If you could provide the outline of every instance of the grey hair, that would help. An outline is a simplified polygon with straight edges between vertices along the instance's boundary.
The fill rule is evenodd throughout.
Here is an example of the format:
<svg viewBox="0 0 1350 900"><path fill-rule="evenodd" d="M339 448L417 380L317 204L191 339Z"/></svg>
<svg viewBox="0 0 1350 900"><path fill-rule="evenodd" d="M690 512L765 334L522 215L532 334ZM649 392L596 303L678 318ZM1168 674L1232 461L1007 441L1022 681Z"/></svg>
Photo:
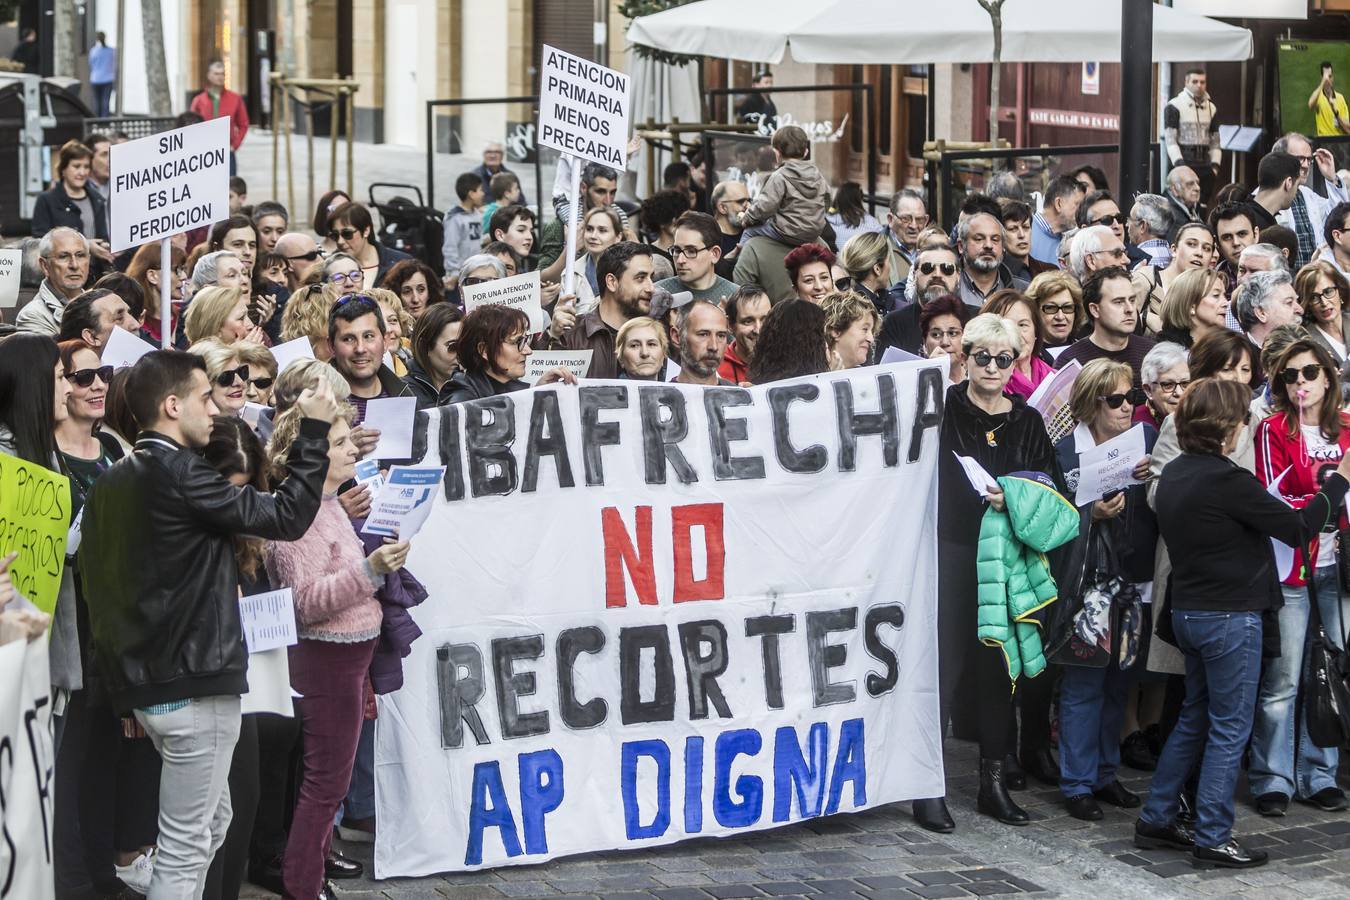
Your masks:
<svg viewBox="0 0 1350 900"><path fill-rule="evenodd" d="M1145 356L1141 364L1141 381L1147 384L1156 383L1163 373L1179 364L1188 363L1188 353L1185 347L1175 342L1165 341L1156 344Z"/></svg>
<svg viewBox="0 0 1350 900"><path fill-rule="evenodd" d="M1236 315L1244 331L1249 331L1259 323L1256 315L1256 311L1264 311L1276 288L1293 284L1292 276L1286 269L1278 268L1270 271L1257 272L1250 275L1239 286L1235 293L1237 310Z"/></svg>
<svg viewBox="0 0 1350 900"><path fill-rule="evenodd" d="M985 313L976 316L966 324L962 337L962 351L969 355L973 347L981 345L991 347L1003 343L1008 344L1015 356L1020 355L1022 350L1021 334L1012 321L993 313Z"/></svg>
<svg viewBox="0 0 1350 900"><path fill-rule="evenodd" d="M1100 225L1093 225L1076 230L1070 247L1069 258L1069 270L1081 282L1085 280L1088 274L1086 267L1086 258L1092 253L1102 249L1106 240L1115 235L1109 227Z"/></svg>
<svg viewBox="0 0 1350 900"><path fill-rule="evenodd" d="M1289 153L1289 145L1292 140L1296 139L1301 140L1311 146L1311 141L1303 134L1295 131L1291 131L1283 135L1274 142L1271 149L1271 152Z"/></svg>
<svg viewBox="0 0 1350 900"><path fill-rule="evenodd" d="M356 264L360 269L360 263L356 258L345 252L335 252L330 254L323 260L322 275L326 282L333 271L333 267L338 261L346 260Z"/></svg>
<svg viewBox="0 0 1350 900"><path fill-rule="evenodd" d="M911 199L917 201L927 212L926 202L922 194L918 191L911 188L904 188L894 192L891 197L889 207L889 211L893 214L898 214L899 205L901 200L906 199Z"/></svg>
<svg viewBox="0 0 1350 900"><path fill-rule="evenodd" d="M504 263L497 257L489 254L480 253L469 257L462 263L458 271L458 279L461 283L473 270L484 267L489 267L493 269L495 278L506 278L506 271Z"/></svg>
<svg viewBox="0 0 1350 900"><path fill-rule="evenodd" d="M76 229L65 226L58 226L51 229L43 235L38 244L38 256L42 259L50 259L54 249L55 238L70 235L76 236L83 244L87 254L89 250L89 240Z"/></svg>
<svg viewBox="0 0 1350 900"><path fill-rule="evenodd" d="M1170 210L1168 199L1157 194L1139 194L1136 199L1129 216L1142 223L1153 238L1166 240L1172 228L1174 218Z"/></svg>
<svg viewBox="0 0 1350 900"><path fill-rule="evenodd" d="M994 199L1006 198L1026 203L1026 195L1025 186L1015 173L1005 170L994 177L988 187L988 195Z"/></svg>
<svg viewBox="0 0 1350 900"><path fill-rule="evenodd" d="M1166 180L1167 187L1170 189L1175 189L1179 183L1181 170L1191 168L1190 166L1183 165L1179 165L1172 168L1168 173ZM1195 174L1193 168L1191 174Z"/></svg>
<svg viewBox="0 0 1350 900"><path fill-rule="evenodd" d="M230 257L242 262L236 253L226 250L221 250L204 254L195 265L191 278L191 283L194 291L216 284L219 276L219 262L222 257Z"/></svg>
<svg viewBox="0 0 1350 900"><path fill-rule="evenodd" d="M18 247L22 250L20 281L21 286L28 287L39 287L44 277L43 273L39 265L40 253L40 239L33 237L28 237L19 242Z"/></svg>
<svg viewBox="0 0 1350 900"><path fill-rule="evenodd" d="M722 312L722 307L716 303L706 300L694 300L676 309L674 317L674 325L682 343L687 333L688 322L693 310L701 305L705 305Z"/></svg>
<svg viewBox="0 0 1350 900"><path fill-rule="evenodd" d="M986 210L977 210L976 212L959 221L957 227L957 234L958 244L963 251L964 245L968 238L971 220L979 215L987 215L996 220L999 224L1001 233L1006 241L1006 231L1001 220L990 212ZM958 258L962 254L958 252Z"/></svg>
<svg viewBox="0 0 1350 900"><path fill-rule="evenodd" d="M1247 256L1267 258L1271 263L1272 271L1284 271L1288 273L1290 269L1282 251L1274 245L1269 243L1259 243L1250 245L1242 250L1239 255L1239 263Z"/></svg>

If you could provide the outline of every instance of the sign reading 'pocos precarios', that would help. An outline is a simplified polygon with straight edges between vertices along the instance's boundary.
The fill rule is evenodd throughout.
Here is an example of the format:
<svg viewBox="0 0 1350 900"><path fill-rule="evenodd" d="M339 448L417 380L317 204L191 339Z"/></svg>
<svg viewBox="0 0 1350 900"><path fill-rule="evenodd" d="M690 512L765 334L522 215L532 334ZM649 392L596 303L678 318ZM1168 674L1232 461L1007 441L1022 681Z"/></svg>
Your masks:
<svg viewBox="0 0 1350 900"><path fill-rule="evenodd" d="M626 165L630 105L629 100L630 81L627 75L544 44L542 51L542 62L538 144L622 170Z"/></svg>
<svg viewBox="0 0 1350 900"><path fill-rule="evenodd" d="M229 118L219 118L113 146L110 151L110 211L112 251L116 252L222 220L229 216Z"/></svg>

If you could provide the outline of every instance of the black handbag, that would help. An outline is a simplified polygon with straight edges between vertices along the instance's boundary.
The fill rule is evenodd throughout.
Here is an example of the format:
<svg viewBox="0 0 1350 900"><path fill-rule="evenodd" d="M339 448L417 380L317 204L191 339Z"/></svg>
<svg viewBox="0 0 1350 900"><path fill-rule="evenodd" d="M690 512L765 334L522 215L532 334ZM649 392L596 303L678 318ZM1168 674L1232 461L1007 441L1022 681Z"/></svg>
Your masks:
<svg viewBox="0 0 1350 900"><path fill-rule="evenodd" d="M1335 646L1327 637L1320 613L1314 575L1308 582L1311 638L1307 642L1303 663L1300 691L1309 738L1314 745L1323 748L1341 747L1350 739L1350 661L1343 650Z"/></svg>

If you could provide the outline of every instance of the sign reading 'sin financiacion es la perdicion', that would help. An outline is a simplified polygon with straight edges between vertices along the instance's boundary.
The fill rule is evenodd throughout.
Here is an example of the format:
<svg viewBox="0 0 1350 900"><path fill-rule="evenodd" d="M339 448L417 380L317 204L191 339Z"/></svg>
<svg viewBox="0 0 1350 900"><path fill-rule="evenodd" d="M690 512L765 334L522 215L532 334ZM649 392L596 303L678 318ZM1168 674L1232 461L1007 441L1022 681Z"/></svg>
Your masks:
<svg viewBox="0 0 1350 900"><path fill-rule="evenodd" d="M626 165L630 104L630 80L627 75L544 44L542 56L538 144L622 170Z"/></svg>
<svg viewBox="0 0 1350 900"><path fill-rule="evenodd" d="M229 214L229 118L219 118L113 146L110 152L110 197L111 245L114 252L137 246L227 218Z"/></svg>

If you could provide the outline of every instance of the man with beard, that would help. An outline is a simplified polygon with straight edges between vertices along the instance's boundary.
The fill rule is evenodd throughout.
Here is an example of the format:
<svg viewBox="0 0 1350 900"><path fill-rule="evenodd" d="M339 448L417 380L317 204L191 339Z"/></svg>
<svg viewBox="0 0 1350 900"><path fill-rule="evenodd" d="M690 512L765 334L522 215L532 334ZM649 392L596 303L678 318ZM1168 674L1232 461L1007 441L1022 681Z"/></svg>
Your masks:
<svg viewBox="0 0 1350 900"><path fill-rule="evenodd" d="M677 383L712 386L733 384L718 375L727 351L729 336L727 316L717 304L703 300L695 300L677 309L671 331L672 343L678 348L681 371L674 379Z"/></svg>
<svg viewBox="0 0 1350 900"><path fill-rule="evenodd" d="M1184 89L1164 106L1164 138L1170 166L1187 166L1198 179L1199 196L1207 200L1211 197L1216 176L1222 161L1222 153L1215 106L1207 94L1207 77L1204 69L1194 68L1186 71Z"/></svg>
<svg viewBox="0 0 1350 900"><path fill-rule="evenodd" d="M1105 358L1130 365L1133 375L1133 387L1141 387L1141 370L1144 357L1154 345L1153 341L1135 333L1138 317L1130 275L1122 266L1111 266L1092 273L1083 284L1083 304L1093 323L1092 333L1072 345L1060 355L1057 361L1059 369L1076 359L1082 366L1095 359Z"/></svg>
<svg viewBox="0 0 1350 900"><path fill-rule="evenodd" d="M596 275L601 294L599 303L595 309L577 318L574 326L564 331L561 337L550 336L548 349L594 350L586 376L593 378L617 378L619 372L614 342L619 328L628 320L649 314L654 286L652 280L652 249L645 245L629 241L622 241L606 249L601 255L596 266Z"/></svg>
<svg viewBox="0 0 1350 900"><path fill-rule="evenodd" d="M1003 263L1003 227L998 217L988 212L977 212L958 226L958 238L962 251L962 268L957 291L964 302L978 309L995 291L1005 288L1025 289L1029 281L1014 277Z"/></svg>
<svg viewBox="0 0 1350 900"><path fill-rule="evenodd" d="M920 317L924 306L937 297L956 293L958 284L958 260L953 250L945 245L921 250L915 260L915 291L916 301L886 316L879 331L876 348L877 359L881 358L887 348L893 346L906 352L919 354L923 341Z"/></svg>
<svg viewBox="0 0 1350 900"><path fill-rule="evenodd" d="M906 281L916 254L919 235L928 224L929 219L922 194L912 189L906 188L895 192L891 199L885 232L889 240L890 250L890 271L891 287Z"/></svg>
<svg viewBox="0 0 1350 900"><path fill-rule="evenodd" d="M352 392L347 399L357 411L351 437L363 457L377 447L380 431L358 427L365 417L367 401L375 399L413 395L411 387L396 376L383 362L386 328L379 305L367 296L357 294L344 297L335 304L329 314L328 335L333 354L330 364L347 380Z"/></svg>
<svg viewBox="0 0 1350 900"><path fill-rule="evenodd" d="M739 384L749 381L748 372L763 325L772 307L768 294L756 285L744 285L737 289L727 300L725 309L732 331L732 343L728 346L718 374L732 383Z"/></svg>

